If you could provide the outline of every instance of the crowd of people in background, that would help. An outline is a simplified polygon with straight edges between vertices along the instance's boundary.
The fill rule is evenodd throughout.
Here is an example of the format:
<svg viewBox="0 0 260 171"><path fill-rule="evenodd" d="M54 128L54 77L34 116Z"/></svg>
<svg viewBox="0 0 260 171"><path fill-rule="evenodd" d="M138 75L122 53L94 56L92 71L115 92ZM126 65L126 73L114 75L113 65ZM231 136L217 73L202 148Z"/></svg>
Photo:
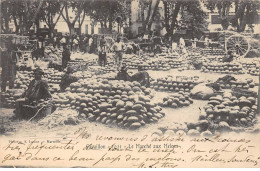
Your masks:
<svg viewBox="0 0 260 171"><path fill-rule="evenodd" d="M153 33L154 34L145 33L138 35L136 40L125 43L126 38L121 35L117 35L115 38L96 35L87 35L89 34L75 35L70 36L68 33L63 35L59 33L58 34L54 34L51 39L48 35L42 36L36 36L29 39L37 39L37 48L31 53L32 57L30 60L34 61L44 57L44 51L46 46L51 46L62 49L62 62L61 66L63 70L67 67L68 63L71 59L71 53L77 52L82 53L93 53L98 55L98 65L103 66L103 67L107 65L107 54L113 52L114 60L115 65L119 66L122 64L123 54L133 54L140 55L140 53L151 52L155 54L158 53L162 53L162 46L164 46L169 52L173 52L176 48L180 51L182 59L185 60L185 54L187 57L186 43L184 38L180 37L178 43L174 42L171 44L164 43L161 37L157 36ZM5 91L6 83L9 82L9 87L12 88L14 84L16 69L17 58L14 52L15 46L16 45L12 43L12 39L8 39L1 43L1 59L2 71L1 78L2 82L1 87L2 91ZM237 55L232 52L228 52L226 56L223 57L223 62L232 62ZM153 46L149 45L144 47L140 47L138 43L148 44L152 42L150 41L154 41ZM211 40L205 35L205 46L208 47ZM192 47L196 47L196 44L199 40L195 38L192 42Z"/></svg>

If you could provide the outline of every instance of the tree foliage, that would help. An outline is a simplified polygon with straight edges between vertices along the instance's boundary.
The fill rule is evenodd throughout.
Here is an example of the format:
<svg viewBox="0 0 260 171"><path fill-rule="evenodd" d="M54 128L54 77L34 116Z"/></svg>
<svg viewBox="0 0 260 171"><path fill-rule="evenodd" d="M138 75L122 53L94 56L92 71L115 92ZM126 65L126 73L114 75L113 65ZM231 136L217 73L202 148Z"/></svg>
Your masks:
<svg viewBox="0 0 260 171"><path fill-rule="evenodd" d="M149 31L147 32L151 31L151 28L155 18L156 14L158 10L158 5L159 7L160 0L140 0L141 12L142 27L142 31L144 32ZM145 16L145 11L147 11L146 14Z"/></svg>
<svg viewBox="0 0 260 171"><path fill-rule="evenodd" d="M229 15L230 9L232 6L233 0L204 0L203 2L208 9L212 12L216 9L217 9L219 16L221 20L221 23L223 30L227 30L229 25Z"/></svg>
<svg viewBox="0 0 260 171"><path fill-rule="evenodd" d="M170 39L172 38L174 29L175 30L182 29L188 30L192 32L191 35L194 37L199 37L202 33L202 31L206 30L207 24L206 19L205 21L206 15L206 13L201 9L200 2L197 0L181 1L183 0L163 0L164 10L164 26L167 32L166 37Z"/></svg>
<svg viewBox="0 0 260 171"><path fill-rule="evenodd" d="M201 2L193 0L195 1L188 2L184 2L182 6L181 13L181 18L178 25L182 29L187 29L190 33L190 34L194 39L195 37L199 38L203 35L203 31L206 31L208 27L208 23L206 20L206 14L201 8L200 3Z"/></svg>
<svg viewBox="0 0 260 171"><path fill-rule="evenodd" d="M52 32L53 33L55 27L59 20L61 16L61 14L64 8L64 5L59 2L59 1L43 0L43 4L41 9L39 13L40 19L41 20L45 22L48 26L50 31L50 36Z"/></svg>
<svg viewBox="0 0 260 171"><path fill-rule="evenodd" d="M256 16L257 16L259 11L260 3L258 0L203 0L204 5L210 10L212 11L217 10L220 18L221 19L221 23L223 30L227 30L230 25L237 28L237 31L240 32L244 31L247 24L252 19L253 21ZM235 9L235 15L232 17L230 17L230 11L231 7Z"/></svg>
<svg viewBox="0 0 260 171"><path fill-rule="evenodd" d="M70 0L62 0L61 3L64 7L61 13L61 14L63 18L67 24L69 29L70 35L71 38L75 33L75 25L78 20L82 14L85 15L84 9L85 7L85 3L84 1ZM82 23L83 23L84 19L84 17L82 17L82 21L79 22ZM70 9L71 11L68 10Z"/></svg>
<svg viewBox="0 0 260 171"><path fill-rule="evenodd" d="M12 19L16 28L16 33L25 34L27 34L29 30L33 24L37 24L39 19L39 12L41 8L43 3L42 0L7 0L1 2L1 8L5 8L1 11L1 20L2 20L6 23ZM8 29L8 26L6 25L7 28L4 29Z"/></svg>
<svg viewBox="0 0 260 171"><path fill-rule="evenodd" d="M101 26L101 28L108 28L111 32L113 27L113 26L116 21L116 20L119 16L121 18L121 22L125 22L128 18L130 13L130 5L131 1L129 0L94 0L96 1L91 1L88 3L86 12L89 17L96 23L99 22Z"/></svg>
<svg viewBox="0 0 260 171"><path fill-rule="evenodd" d="M12 12L10 7L11 7L10 1L3 1L1 4L1 9L0 7L1 11L0 15L1 19L1 32L4 33L9 33L9 23L11 19L11 16Z"/></svg>
<svg viewBox="0 0 260 171"><path fill-rule="evenodd" d="M253 24L254 21L258 15L258 14L260 7L260 1L250 0L246 0L248 1L243 0L239 1L240 0L235 0L234 5L235 3L235 15L230 21L232 25L232 26L237 28L237 32L243 32L245 29L247 24Z"/></svg>

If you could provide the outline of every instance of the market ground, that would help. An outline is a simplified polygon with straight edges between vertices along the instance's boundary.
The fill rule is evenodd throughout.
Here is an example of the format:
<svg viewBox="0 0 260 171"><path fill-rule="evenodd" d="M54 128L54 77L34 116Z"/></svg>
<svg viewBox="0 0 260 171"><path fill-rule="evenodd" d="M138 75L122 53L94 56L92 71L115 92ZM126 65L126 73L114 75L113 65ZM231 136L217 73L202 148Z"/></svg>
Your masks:
<svg viewBox="0 0 260 171"><path fill-rule="evenodd" d="M197 121L201 111L208 101L194 100L194 103L187 107L179 108L180 109L163 108L163 111L167 114L158 123L146 125L146 126L138 130L133 132L128 130L110 126L104 125L100 123L85 121L77 125L69 126L70 125L63 126L59 126L55 128L49 129L45 127L39 126L35 122L31 122L14 120L10 119L13 115L13 110L1 108L0 123L0 136L1 134L1 128L5 132L2 136L18 135L32 137L42 137L49 136L53 137L70 135L76 130L81 127L85 127L90 132L95 132L108 134L125 135L136 135L156 131L160 127L170 127L176 122L180 123L189 122L193 122ZM168 71L149 71L150 76L155 79L159 77L163 77L167 75L178 76L186 76L190 77L195 76L199 76L201 80L210 80L214 81L225 74L209 73L203 73L199 71L193 70L177 71L179 70L172 70ZM255 81L256 85L259 85L259 81L257 76L253 76L246 74L242 75L235 75L236 78L240 79L251 78ZM156 92L155 97L156 101L157 101L170 94L165 92ZM258 87L256 86L252 89L257 92ZM93 56L93 60L95 60L96 56Z"/></svg>

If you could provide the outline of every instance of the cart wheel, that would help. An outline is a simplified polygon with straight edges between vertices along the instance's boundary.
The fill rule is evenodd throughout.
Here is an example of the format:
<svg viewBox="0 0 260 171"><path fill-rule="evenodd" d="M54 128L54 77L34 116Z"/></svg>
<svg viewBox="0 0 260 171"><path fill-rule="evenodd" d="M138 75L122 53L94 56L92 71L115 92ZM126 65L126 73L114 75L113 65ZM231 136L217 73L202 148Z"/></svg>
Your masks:
<svg viewBox="0 0 260 171"><path fill-rule="evenodd" d="M225 44L226 52L229 51L235 52L235 53L241 57L247 56L245 55L249 52L250 48L250 45L247 39L244 37L240 35L233 35L229 37L227 38L229 39L227 39Z"/></svg>

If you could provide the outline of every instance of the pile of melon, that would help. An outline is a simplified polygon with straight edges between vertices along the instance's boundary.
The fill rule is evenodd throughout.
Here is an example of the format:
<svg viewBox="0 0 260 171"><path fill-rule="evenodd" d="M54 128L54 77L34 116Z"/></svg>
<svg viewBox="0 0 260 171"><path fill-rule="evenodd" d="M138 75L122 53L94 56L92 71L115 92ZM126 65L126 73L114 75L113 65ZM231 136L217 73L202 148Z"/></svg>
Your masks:
<svg viewBox="0 0 260 171"><path fill-rule="evenodd" d="M137 69L139 65L140 67L141 65L144 70L159 70L166 71L171 69L171 68L167 62L164 57L159 57L161 58L156 58L144 59L146 58L139 60L135 61L135 60L133 61L129 60L123 61L125 62L127 66L129 66L130 69Z"/></svg>
<svg viewBox="0 0 260 171"><path fill-rule="evenodd" d="M208 103L204 108L206 112L206 116L205 117L210 121L216 124L217 124L221 123L226 125L227 126L234 126L239 127L237 126L248 127L253 126L254 121L255 123L256 109L257 109L256 102L256 97L235 96L230 93L228 93L224 95L218 95L214 97L211 97Z"/></svg>
<svg viewBox="0 0 260 171"><path fill-rule="evenodd" d="M68 62L68 66L74 67L85 66L83 65L93 66L97 64L97 61L93 59L88 59L90 60L86 59L87 60L79 59L74 59L76 60L71 60Z"/></svg>
<svg viewBox="0 0 260 171"><path fill-rule="evenodd" d="M61 79L64 73L62 72L60 72L51 68L49 68L44 70L45 73L43 77L42 76L42 80L44 80L48 82L50 92L55 92L59 90L59 85L61 81ZM16 77L15 83L14 85L15 89L23 89L24 91L27 90L28 87L32 79L33 81L34 77L33 71L18 71Z"/></svg>
<svg viewBox="0 0 260 171"><path fill-rule="evenodd" d="M251 68L256 68L257 64L254 62L242 62L242 64L243 68L247 70Z"/></svg>
<svg viewBox="0 0 260 171"><path fill-rule="evenodd" d="M22 96L22 95L24 91L23 89L9 89L5 92L1 92L1 100L0 98L2 107L10 108L14 108L15 106L15 101Z"/></svg>
<svg viewBox="0 0 260 171"><path fill-rule="evenodd" d="M205 55L212 56L224 56L226 54L224 50L222 49L215 49L207 48L203 50L203 54Z"/></svg>
<svg viewBox="0 0 260 171"><path fill-rule="evenodd" d="M166 137L179 136L185 136L188 130L187 125L184 123L173 122L167 126L162 126L157 129L153 131L152 130L151 137L153 138L162 137L162 136Z"/></svg>
<svg viewBox="0 0 260 171"><path fill-rule="evenodd" d="M259 70L260 67L258 66L254 67L256 68L249 68L248 70L248 74L255 76L256 76L260 75L260 70L259 72L260 68Z"/></svg>
<svg viewBox="0 0 260 171"><path fill-rule="evenodd" d="M243 69L241 65L236 63L225 63L215 62L211 62L209 63L204 63L202 69L201 67L203 73L204 72L213 72L225 74L244 74L244 73Z"/></svg>
<svg viewBox="0 0 260 171"><path fill-rule="evenodd" d="M50 46L47 46L44 51L44 59L45 61L49 61L53 63L60 63L61 65L62 55L62 49L58 49Z"/></svg>
<svg viewBox="0 0 260 171"><path fill-rule="evenodd" d="M183 64L181 59L179 59L179 54L175 53L171 53L173 54L170 54L165 57L167 62L171 69L172 68L181 68Z"/></svg>
<svg viewBox="0 0 260 171"><path fill-rule="evenodd" d="M169 59L168 62L169 66L174 69L175 68L181 68L183 64L182 61L183 60L177 59Z"/></svg>
<svg viewBox="0 0 260 171"><path fill-rule="evenodd" d="M72 83L69 88L67 88L65 93L59 93L53 96L53 101L57 107L66 108L71 108L77 110L89 120L92 121L100 122L104 124L111 124L116 125L123 128L136 129L147 124L156 122L160 119L166 115L160 110L162 110L156 103L150 102L153 97L153 91L140 85L140 83L136 82L127 82L115 80L93 79L87 79L85 80L81 80L76 83Z"/></svg>
<svg viewBox="0 0 260 171"><path fill-rule="evenodd" d="M176 77L169 76L162 78L158 78L157 80L153 80L151 83L151 87L157 91L178 92L181 91L187 92L191 92L189 91L196 85L200 83L195 77L191 77L189 80L185 79L181 79L181 77Z"/></svg>
<svg viewBox="0 0 260 171"><path fill-rule="evenodd" d="M258 76L260 73L259 74L259 69L260 65L257 63L260 61L248 62L244 61L246 62L242 62L242 65L245 70L247 70L247 73L254 76Z"/></svg>
<svg viewBox="0 0 260 171"><path fill-rule="evenodd" d="M208 137L213 136L213 134L212 132L208 130L209 125L207 120L201 120L195 123L182 123L174 122L168 126L160 127L152 133L152 137L156 138L157 137L162 137L162 136L166 138L167 137L182 137L187 135L188 136L197 136Z"/></svg>
<svg viewBox="0 0 260 171"><path fill-rule="evenodd" d="M224 89L239 88L247 89L252 88L254 88L255 84L252 79L248 79L246 80L235 80L237 81L232 80L228 83L218 82L220 83L220 87Z"/></svg>
<svg viewBox="0 0 260 171"><path fill-rule="evenodd" d="M49 69L44 70L45 74L43 78L44 79L49 83L56 84L60 84L61 80L61 79L64 74L63 72L60 72L51 68L47 68Z"/></svg>
<svg viewBox="0 0 260 171"><path fill-rule="evenodd" d="M184 107L188 106L193 103L193 101L190 97L189 93L179 92L177 93L175 93L169 96L163 98L163 102L159 103L160 106L164 107L177 108Z"/></svg>
<svg viewBox="0 0 260 171"><path fill-rule="evenodd" d="M32 79L33 79L33 71L17 71L16 77L15 84L14 83L15 88L23 89L27 89L27 87Z"/></svg>
<svg viewBox="0 0 260 171"><path fill-rule="evenodd" d="M93 75L101 75L117 71L118 67L117 69L117 66L108 66L108 65L104 67L96 66L92 66L88 67L88 70L86 71L92 72Z"/></svg>

